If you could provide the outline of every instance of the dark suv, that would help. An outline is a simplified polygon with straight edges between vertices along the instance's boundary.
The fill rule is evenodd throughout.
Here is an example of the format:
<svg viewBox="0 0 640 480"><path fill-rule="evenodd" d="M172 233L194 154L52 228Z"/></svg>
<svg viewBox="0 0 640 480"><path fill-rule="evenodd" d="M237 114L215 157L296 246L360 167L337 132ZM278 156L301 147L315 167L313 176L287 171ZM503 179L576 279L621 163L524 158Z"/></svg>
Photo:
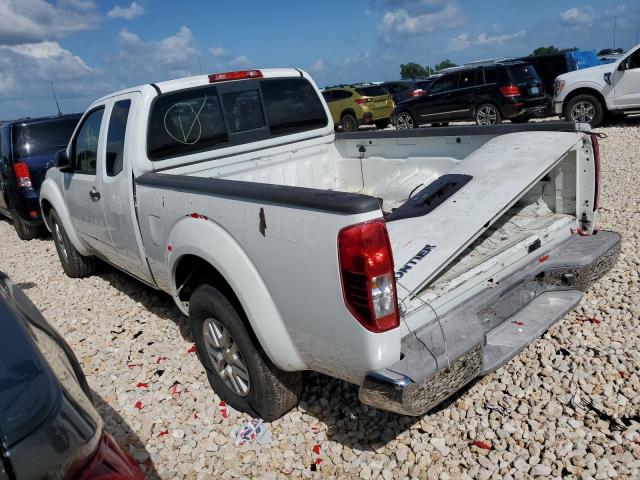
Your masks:
<svg viewBox="0 0 640 480"><path fill-rule="evenodd" d="M11 218L20 239L29 240L37 236L43 223L38 200L40 187L45 177L47 169L54 165L55 155L58 150L65 148L82 114L71 114L61 116L18 120L7 123L0 127L0 213Z"/></svg>
<svg viewBox="0 0 640 480"><path fill-rule="evenodd" d="M473 120L479 125L495 125L506 119L518 123L528 121L532 115L545 110L549 104L549 99L545 92L543 84L531 64L523 62L488 63L481 66L461 67L448 70L431 84L423 95L402 102L396 106L393 115L397 129L413 128L423 124L442 125L450 121Z"/></svg>

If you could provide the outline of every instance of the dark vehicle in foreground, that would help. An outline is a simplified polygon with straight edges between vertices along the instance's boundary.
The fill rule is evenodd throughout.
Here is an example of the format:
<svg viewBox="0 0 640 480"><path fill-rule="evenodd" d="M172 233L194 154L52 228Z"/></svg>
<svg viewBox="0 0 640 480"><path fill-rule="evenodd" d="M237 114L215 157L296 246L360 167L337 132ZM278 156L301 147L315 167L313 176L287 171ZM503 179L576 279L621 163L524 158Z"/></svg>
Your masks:
<svg viewBox="0 0 640 480"><path fill-rule="evenodd" d="M27 240L37 237L43 224L38 200L40 187L48 169L54 165L55 155L58 150L65 148L80 118L80 113L60 116L18 120L6 123L0 127L0 213L11 218L20 239Z"/></svg>
<svg viewBox="0 0 640 480"><path fill-rule="evenodd" d="M42 479L90 479L135 480L145 478L139 465L118 447L114 440L103 430L103 422L92 403L90 390L77 359L66 342L61 338L19 288L0 272L0 480Z"/></svg>
<svg viewBox="0 0 640 480"><path fill-rule="evenodd" d="M397 130L414 128L424 124L439 125L451 121L473 120L479 125L496 125L506 118L515 123L522 123L527 121L535 114L548 108L549 98L545 93L544 87L533 66L523 62L505 62L479 66L463 67L449 70L432 83L424 94L397 104L393 115Z"/></svg>

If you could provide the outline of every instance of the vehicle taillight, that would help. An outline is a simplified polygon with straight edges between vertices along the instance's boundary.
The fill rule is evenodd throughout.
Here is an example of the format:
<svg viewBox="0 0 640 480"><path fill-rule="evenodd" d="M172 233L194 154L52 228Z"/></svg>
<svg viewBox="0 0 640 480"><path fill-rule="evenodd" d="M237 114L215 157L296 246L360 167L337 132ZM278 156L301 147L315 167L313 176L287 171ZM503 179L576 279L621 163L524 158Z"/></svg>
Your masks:
<svg viewBox="0 0 640 480"><path fill-rule="evenodd" d="M516 97L521 95L521 93L519 87L515 85L509 85L501 87L500 86L500 90L502 94L506 97Z"/></svg>
<svg viewBox="0 0 640 480"><path fill-rule="evenodd" d="M128 454L124 453L112 438L108 434L103 433L96 451L90 462L79 477L79 480L144 480L144 475L139 466Z"/></svg>
<svg viewBox="0 0 640 480"><path fill-rule="evenodd" d="M591 135L594 158L595 175L594 196L593 209L594 211L600 208L600 158L599 143L597 135Z"/></svg>
<svg viewBox="0 0 640 480"><path fill-rule="evenodd" d="M357 98L359 99L355 99L355 102L360 105L362 105L370 102L374 99L372 98Z"/></svg>
<svg viewBox="0 0 640 480"><path fill-rule="evenodd" d="M18 162L13 165L14 173L16 178L17 186L20 188L32 188L32 183L31 181L29 169L27 164L22 162Z"/></svg>
<svg viewBox="0 0 640 480"><path fill-rule="evenodd" d="M213 83L223 81L245 79L257 78L261 78L264 76L260 70L245 70L243 71L238 71L219 73L212 74L208 76L209 80L209 83Z"/></svg>
<svg viewBox="0 0 640 480"><path fill-rule="evenodd" d="M383 332L399 326L399 318L393 260L389 238L384 220L376 220L347 227L340 231L338 239L339 260L344 298L348 309L365 328L373 332Z"/></svg>
<svg viewBox="0 0 640 480"><path fill-rule="evenodd" d="M413 97L415 97L423 95L425 93L423 89L415 89L409 94Z"/></svg>

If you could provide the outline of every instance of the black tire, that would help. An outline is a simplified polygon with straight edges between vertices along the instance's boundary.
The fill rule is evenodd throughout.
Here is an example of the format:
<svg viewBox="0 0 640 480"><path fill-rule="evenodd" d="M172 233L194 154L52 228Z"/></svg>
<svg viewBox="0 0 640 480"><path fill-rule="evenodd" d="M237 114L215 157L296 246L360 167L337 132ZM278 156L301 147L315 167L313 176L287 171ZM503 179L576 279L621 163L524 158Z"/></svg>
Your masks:
<svg viewBox="0 0 640 480"><path fill-rule="evenodd" d="M279 370L268 358L253 335L247 328L242 316L224 294L211 285L203 284L196 288L190 298L189 322L196 344L199 358L206 370L210 384L219 397L233 408L266 421L272 421L280 417L299 403L302 390L302 372L287 372ZM233 363L227 363L226 356L222 361L224 366L222 371L233 368L238 360L244 372L248 374L248 385L244 382L247 391L240 394L221 377L214 364L213 355L208 352L217 351L219 355L232 355ZM235 355L221 348L217 350L210 341L208 350L204 330L215 319L217 327L230 336L232 348L240 354ZM238 384L240 378L236 375L234 383Z"/></svg>
<svg viewBox="0 0 640 480"><path fill-rule="evenodd" d="M85 277L91 274L95 271L96 263L94 257L83 256L78 252L69 239L59 218L55 210L51 210L49 217L50 225L55 246L64 271L70 278L80 278Z"/></svg>
<svg viewBox="0 0 640 480"><path fill-rule="evenodd" d="M520 124L529 122L530 118L529 116L520 116L512 118L509 120L513 123Z"/></svg>
<svg viewBox="0 0 640 480"><path fill-rule="evenodd" d="M564 118L570 121L588 123L593 127L597 127L602 124L604 117L604 108L602 104L595 96L588 94L580 94L572 98L565 106L563 112Z"/></svg>
<svg viewBox="0 0 640 480"><path fill-rule="evenodd" d="M394 123L397 130L403 130L415 128L418 126L415 119L412 114L408 111L402 111L396 115Z"/></svg>
<svg viewBox="0 0 640 480"><path fill-rule="evenodd" d="M490 103L486 103L478 106L475 110L474 117L474 121L479 125L496 125L502 123L502 117L499 109L494 105Z"/></svg>
<svg viewBox="0 0 640 480"><path fill-rule="evenodd" d="M357 120L354 115L350 114L351 113L347 113L342 115L340 124L344 132L354 132L358 130L358 125Z"/></svg>
<svg viewBox="0 0 640 480"><path fill-rule="evenodd" d="M374 122L376 126L376 128L381 129L385 129L388 127L389 123L389 119L388 118L383 120L378 120Z"/></svg>
<svg viewBox="0 0 640 480"><path fill-rule="evenodd" d="M40 233L40 228L27 225L20 217L18 213L15 209L11 209L11 215L14 226L18 236L22 240L29 240L34 239L38 237Z"/></svg>

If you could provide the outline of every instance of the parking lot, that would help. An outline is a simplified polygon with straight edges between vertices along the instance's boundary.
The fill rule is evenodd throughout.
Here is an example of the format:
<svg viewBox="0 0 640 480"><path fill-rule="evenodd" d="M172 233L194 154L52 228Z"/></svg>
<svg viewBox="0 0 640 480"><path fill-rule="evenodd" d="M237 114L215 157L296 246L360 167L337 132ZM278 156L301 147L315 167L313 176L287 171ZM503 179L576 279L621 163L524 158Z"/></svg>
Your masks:
<svg viewBox="0 0 640 480"><path fill-rule="evenodd" d="M602 140L602 203L597 228L617 230L623 237L622 253L615 269L588 292L579 307L502 368L466 389L422 418L403 417L379 411L358 403L356 386L310 373L301 405L267 427L273 437L267 443L236 446L232 432L250 417L220 407L220 401L210 388L203 369L193 350L193 340L183 317L170 298L103 264L95 276L83 280L68 278L63 272L51 238L21 242L9 221L0 220L0 241L4 248L0 269L9 275L67 340L79 358L108 430L144 467L149 478L269 478L353 476L363 478L477 478L581 475L585 478L637 478L640 474L640 333L638 326L640 291L640 190L640 118L597 129L609 136Z"/></svg>

